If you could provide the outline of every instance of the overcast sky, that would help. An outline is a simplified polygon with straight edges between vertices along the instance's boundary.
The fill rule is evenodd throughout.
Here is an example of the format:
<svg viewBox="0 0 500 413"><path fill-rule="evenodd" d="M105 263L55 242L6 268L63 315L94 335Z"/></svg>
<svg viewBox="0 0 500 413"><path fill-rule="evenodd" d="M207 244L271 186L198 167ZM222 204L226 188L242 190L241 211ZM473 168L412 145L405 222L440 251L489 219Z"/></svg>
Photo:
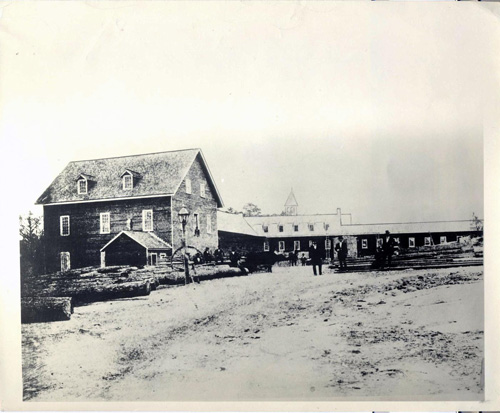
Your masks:
<svg viewBox="0 0 500 413"><path fill-rule="evenodd" d="M486 8L473 4L438 3L434 4L388 3L198 2L89 3L47 2L6 4L2 10L0 94L2 113L0 134L13 153L9 163L16 172L17 202L20 213L32 208L35 200L69 161L198 147L204 152L226 207L240 208L247 202L254 202L266 213L280 213L292 186L302 213L328 213L339 207L358 223L458 219L469 219L473 211L483 216L483 113L486 95L498 86L498 19Z"/></svg>

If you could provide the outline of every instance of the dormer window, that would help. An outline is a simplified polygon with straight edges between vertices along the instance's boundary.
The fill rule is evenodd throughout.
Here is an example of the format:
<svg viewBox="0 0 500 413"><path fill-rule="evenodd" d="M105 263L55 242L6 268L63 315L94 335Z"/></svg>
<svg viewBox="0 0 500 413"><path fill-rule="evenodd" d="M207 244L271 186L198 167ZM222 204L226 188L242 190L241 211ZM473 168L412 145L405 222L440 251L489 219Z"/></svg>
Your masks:
<svg viewBox="0 0 500 413"><path fill-rule="evenodd" d="M125 169L125 170L121 176L122 180L122 189L125 190L131 190L141 177L142 176L138 173L128 169Z"/></svg>
<svg viewBox="0 0 500 413"><path fill-rule="evenodd" d="M185 191L187 194L191 194L192 192L191 180L190 178L186 178L185 183Z"/></svg>
<svg viewBox="0 0 500 413"><path fill-rule="evenodd" d="M133 188L133 176L129 173L127 173L123 175L123 190L129 190Z"/></svg>
<svg viewBox="0 0 500 413"><path fill-rule="evenodd" d="M79 195L83 195L88 194L89 189L92 182L95 182L95 178L92 176L84 173L80 173L76 179L77 188L77 192Z"/></svg>
<svg viewBox="0 0 500 413"><path fill-rule="evenodd" d="M88 189L87 180L83 178L82 178L77 181L77 188L78 194L86 194L88 193Z"/></svg>

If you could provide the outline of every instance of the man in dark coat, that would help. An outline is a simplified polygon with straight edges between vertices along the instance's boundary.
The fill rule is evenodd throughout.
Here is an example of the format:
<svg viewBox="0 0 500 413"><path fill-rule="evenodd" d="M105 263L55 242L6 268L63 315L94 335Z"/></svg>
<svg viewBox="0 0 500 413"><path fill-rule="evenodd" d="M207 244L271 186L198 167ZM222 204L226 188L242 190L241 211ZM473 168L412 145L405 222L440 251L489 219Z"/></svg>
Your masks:
<svg viewBox="0 0 500 413"><path fill-rule="evenodd" d="M343 235L339 237L339 242L336 244L335 249L337 252L339 261L340 269L341 270L345 270L347 269L346 260L348 252L347 242L343 239Z"/></svg>
<svg viewBox="0 0 500 413"><path fill-rule="evenodd" d="M391 265L392 256L394 252L394 248L396 244L396 243L394 239L388 230L386 230L384 236L382 245L382 249L384 254L384 258L386 258L381 262L387 261L387 266Z"/></svg>
<svg viewBox="0 0 500 413"><path fill-rule="evenodd" d="M309 256L313 269L313 273L315 277L317 274L317 266L319 271L319 275L322 275L322 259L319 251L317 247L316 243L313 243L309 249Z"/></svg>

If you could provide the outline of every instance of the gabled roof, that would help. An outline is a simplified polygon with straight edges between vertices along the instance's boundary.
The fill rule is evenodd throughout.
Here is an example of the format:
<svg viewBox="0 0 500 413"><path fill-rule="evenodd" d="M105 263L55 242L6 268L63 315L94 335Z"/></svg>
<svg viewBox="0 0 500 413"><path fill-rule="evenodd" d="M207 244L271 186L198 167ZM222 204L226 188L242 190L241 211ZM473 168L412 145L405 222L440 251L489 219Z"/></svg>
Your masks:
<svg viewBox="0 0 500 413"><path fill-rule="evenodd" d="M295 197L294 193L292 188L291 191L289 195L285 204L285 206L298 206L298 204Z"/></svg>
<svg viewBox="0 0 500 413"><path fill-rule="evenodd" d="M129 169L127 169L119 176L122 177L126 174L132 175L135 178L140 178L141 175L138 173Z"/></svg>
<svg viewBox="0 0 500 413"><path fill-rule="evenodd" d="M175 194L194 161L198 159L204 170L218 206L222 207L222 200L200 149L189 149L184 150L147 154L70 162L38 199L37 204L69 203L76 202L89 202L103 200L134 198L157 196L171 196ZM95 183L88 194L78 194L75 185L75 178L82 175L91 176ZM125 170L142 178L136 181L132 189L123 191L121 178Z"/></svg>
<svg viewBox="0 0 500 413"><path fill-rule="evenodd" d="M167 250L172 248L169 244L160 238L152 232L134 231L122 231L117 235L104 246L100 251L103 251L120 237L127 236L140 245L149 250Z"/></svg>
<svg viewBox="0 0 500 413"><path fill-rule="evenodd" d="M244 218L242 213L234 214L218 210L217 213L217 223L218 231L228 232L253 236L261 236L257 234L257 233Z"/></svg>
<svg viewBox="0 0 500 413"><path fill-rule="evenodd" d="M312 215L296 215L292 216L288 215L260 216L245 217L245 219L258 235L269 237L301 237L324 236L339 233L341 226L338 214L316 214ZM314 225L314 231L309 230L310 224ZM283 226L283 232L279 232L279 226ZM295 231L294 225L298 225L298 231ZM264 232L264 226L267 226L268 232Z"/></svg>
<svg viewBox="0 0 500 413"><path fill-rule="evenodd" d="M81 173L77 176L76 181L77 179L77 181L83 178L89 181L94 181L95 179L95 177L87 174Z"/></svg>

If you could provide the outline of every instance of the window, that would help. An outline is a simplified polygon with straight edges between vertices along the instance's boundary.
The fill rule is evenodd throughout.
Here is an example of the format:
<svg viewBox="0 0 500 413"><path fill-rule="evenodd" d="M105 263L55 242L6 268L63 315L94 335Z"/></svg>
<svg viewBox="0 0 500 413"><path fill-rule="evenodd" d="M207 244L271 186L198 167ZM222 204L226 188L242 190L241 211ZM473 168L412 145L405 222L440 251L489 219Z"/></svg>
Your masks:
<svg viewBox="0 0 500 413"><path fill-rule="evenodd" d="M377 247L382 247L383 245L383 238L378 238L377 241Z"/></svg>
<svg viewBox="0 0 500 413"><path fill-rule="evenodd" d="M440 244L448 243L447 242L447 237L445 236L440 236Z"/></svg>
<svg viewBox="0 0 500 413"><path fill-rule="evenodd" d="M209 215L207 215L207 233L210 234L212 233L211 216Z"/></svg>
<svg viewBox="0 0 500 413"><path fill-rule="evenodd" d="M296 241L298 240L294 241L294 250L296 251L300 251L300 241Z"/></svg>
<svg viewBox="0 0 500 413"><path fill-rule="evenodd" d="M362 244L362 249L368 249L368 241L369 240L365 239L360 240L363 242L361 242Z"/></svg>
<svg viewBox="0 0 500 413"><path fill-rule="evenodd" d="M270 250L269 243L268 241L265 241L263 245L263 249L266 253L267 252Z"/></svg>
<svg viewBox="0 0 500 413"><path fill-rule="evenodd" d="M330 239L326 239L325 242L325 250L328 251L331 249L331 241Z"/></svg>
<svg viewBox="0 0 500 413"><path fill-rule="evenodd" d="M131 174L129 173L125 173L127 174L123 175L123 190L129 190L133 188L133 178Z"/></svg>
<svg viewBox="0 0 500 413"><path fill-rule="evenodd" d="M194 213L193 215L194 219L193 226L194 224L194 232L195 236L199 236L200 234L200 216L198 213Z"/></svg>
<svg viewBox="0 0 500 413"><path fill-rule="evenodd" d="M284 228L283 225L278 225L278 230L279 232L283 232Z"/></svg>
<svg viewBox="0 0 500 413"><path fill-rule="evenodd" d="M329 224L328 223L324 223L324 227L325 231L328 231L329 229Z"/></svg>
<svg viewBox="0 0 500 413"><path fill-rule="evenodd" d="M144 231L153 231L153 210L143 210L142 215L143 232Z"/></svg>
<svg viewBox="0 0 500 413"><path fill-rule="evenodd" d="M431 237L425 237L424 240L424 245L426 246L430 246L431 244Z"/></svg>
<svg viewBox="0 0 500 413"><path fill-rule="evenodd" d="M408 242L409 247L411 248L415 247L415 238L413 237L409 237Z"/></svg>
<svg viewBox="0 0 500 413"><path fill-rule="evenodd" d="M187 194L191 194L192 193L191 180L188 178L186 178L185 181L185 190Z"/></svg>
<svg viewBox="0 0 500 413"><path fill-rule="evenodd" d="M262 228L263 228L263 232L266 233L270 230L269 229L268 225L263 225Z"/></svg>
<svg viewBox="0 0 500 413"><path fill-rule="evenodd" d="M200 197L205 198L206 196L206 190L205 185L204 183L200 183Z"/></svg>
<svg viewBox="0 0 500 413"><path fill-rule="evenodd" d="M299 226L300 225L296 224L294 226L294 232L298 232L299 230Z"/></svg>
<svg viewBox="0 0 500 413"><path fill-rule="evenodd" d="M279 241L279 252L284 252L285 250L285 241Z"/></svg>
<svg viewBox="0 0 500 413"><path fill-rule="evenodd" d="M101 213L100 216L100 233L103 234L109 234L110 232L110 214L109 212L107 213Z"/></svg>
<svg viewBox="0 0 500 413"><path fill-rule="evenodd" d="M60 235L63 236L69 236L70 234L70 218L67 214L66 216L61 216L60 219Z"/></svg>
<svg viewBox="0 0 500 413"><path fill-rule="evenodd" d="M78 194L87 194L87 180L82 178L78 180Z"/></svg>
<svg viewBox="0 0 500 413"><path fill-rule="evenodd" d="M462 239L462 236L457 236L456 239L457 243L460 243Z"/></svg>
<svg viewBox="0 0 500 413"><path fill-rule="evenodd" d="M399 245L400 241L400 238L399 237L395 237L393 238L395 243Z"/></svg>
<svg viewBox="0 0 500 413"><path fill-rule="evenodd" d="M309 231L314 231L314 224L308 224Z"/></svg>
<svg viewBox="0 0 500 413"><path fill-rule="evenodd" d="M309 240L309 249L313 244L313 240Z"/></svg>

